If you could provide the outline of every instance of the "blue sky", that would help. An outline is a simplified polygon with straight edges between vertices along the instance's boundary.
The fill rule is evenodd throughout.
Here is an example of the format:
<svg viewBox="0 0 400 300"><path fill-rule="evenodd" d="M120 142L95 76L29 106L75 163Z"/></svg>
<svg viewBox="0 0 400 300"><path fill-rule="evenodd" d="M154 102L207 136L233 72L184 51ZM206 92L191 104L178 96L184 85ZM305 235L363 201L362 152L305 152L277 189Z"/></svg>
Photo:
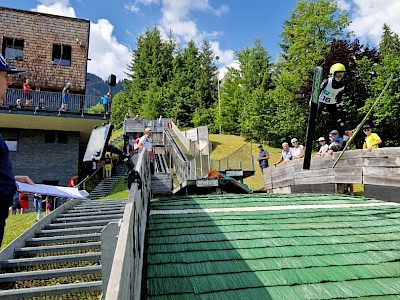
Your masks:
<svg viewBox="0 0 400 300"><path fill-rule="evenodd" d="M1 6L87 19L91 20L91 31L90 35L88 71L106 79L110 73L116 74L118 79L124 78L127 64L131 61L130 55L135 46L137 36L147 28L158 26L164 35L170 28L178 38L182 47L192 38L199 45L204 38L210 42L215 54L220 57L220 66L222 74L225 66L235 65L235 52L247 47L251 47L256 37L260 38L264 46L272 58L276 58L280 51L279 44L284 20L290 19L290 11L296 7L296 0L173 0L1 0ZM350 28L360 40L374 46L379 42L382 26L385 21L395 32L400 33L400 0L338 0L339 7L348 10L352 24Z"/></svg>

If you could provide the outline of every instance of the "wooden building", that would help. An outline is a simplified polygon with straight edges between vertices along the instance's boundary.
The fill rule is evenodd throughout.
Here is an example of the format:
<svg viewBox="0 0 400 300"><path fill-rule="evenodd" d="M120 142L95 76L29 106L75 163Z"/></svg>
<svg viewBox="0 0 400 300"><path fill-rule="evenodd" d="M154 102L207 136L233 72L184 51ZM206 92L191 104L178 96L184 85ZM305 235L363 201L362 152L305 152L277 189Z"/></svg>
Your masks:
<svg viewBox="0 0 400 300"><path fill-rule="evenodd" d="M0 42L2 54L9 64L18 67L23 68L27 71L13 76L13 84L10 88L21 88L24 81L29 78L32 89L39 89L45 91L61 91L67 82L71 82L71 92L77 94L85 94L90 24L89 20L66 17L9 8L0 7Z"/></svg>

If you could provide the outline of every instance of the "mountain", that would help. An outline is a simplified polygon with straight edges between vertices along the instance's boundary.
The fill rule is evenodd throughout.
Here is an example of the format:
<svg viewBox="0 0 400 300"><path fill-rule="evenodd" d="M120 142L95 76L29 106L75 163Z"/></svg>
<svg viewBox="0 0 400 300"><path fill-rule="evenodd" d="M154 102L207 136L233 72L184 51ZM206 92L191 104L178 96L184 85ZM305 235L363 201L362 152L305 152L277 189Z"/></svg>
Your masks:
<svg viewBox="0 0 400 300"><path fill-rule="evenodd" d="M87 73L86 92L85 94L89 96L102 96L108 92L108 81L105 81L101 78L96 75L91 73ZM113 87L111 87L112 94L114 95L119 92L123 90L123 83L122 81L118 81L116 85Z"/></svg>

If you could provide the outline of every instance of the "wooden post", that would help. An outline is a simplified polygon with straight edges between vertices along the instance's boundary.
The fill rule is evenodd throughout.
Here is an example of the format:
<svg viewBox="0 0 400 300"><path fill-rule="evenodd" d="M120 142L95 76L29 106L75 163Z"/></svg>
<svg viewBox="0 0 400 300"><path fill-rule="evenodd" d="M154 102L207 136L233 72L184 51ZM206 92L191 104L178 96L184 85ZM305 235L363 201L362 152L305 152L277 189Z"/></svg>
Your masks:
<svg viewBox="0 0 400 300"><path fill-rule="evenodd" d="M316 122L315 117L316 119L316 115L318 104L318 99L320 92L320 87L322 80L323 69L318 65L314 70L312 90L309 115L307 132L304 161L303 164L303 169L310 169L311 158L313 142L314 142L314 134Z"/></svg>

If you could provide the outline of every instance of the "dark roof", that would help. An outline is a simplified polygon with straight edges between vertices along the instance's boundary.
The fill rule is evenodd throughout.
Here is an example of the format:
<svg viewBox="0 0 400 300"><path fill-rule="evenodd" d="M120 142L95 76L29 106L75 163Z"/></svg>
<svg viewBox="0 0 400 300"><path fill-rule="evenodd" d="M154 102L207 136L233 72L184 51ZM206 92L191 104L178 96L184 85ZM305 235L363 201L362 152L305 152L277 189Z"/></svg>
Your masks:
<svg viewBox="0 0 400 300"><path fill-rule="evenodd" d="M387 206L375 206L386 202L362 198L337 195L292 194L288 195L267 194L234 195L190 196L175 198L163 198L152 200L149 227L148 270L148 299L316 299L351 298L398 295L400 282L400 206L389 202ZM306 205L338 205L332 208L306 209ZM213 212L184 213L189 209L217 209ZM220 208L249 208L255 211L221 211ZM345 205L371 204L371 206L339 207ZM266 209L272 210L256 211L255 207Z"/></svg>

